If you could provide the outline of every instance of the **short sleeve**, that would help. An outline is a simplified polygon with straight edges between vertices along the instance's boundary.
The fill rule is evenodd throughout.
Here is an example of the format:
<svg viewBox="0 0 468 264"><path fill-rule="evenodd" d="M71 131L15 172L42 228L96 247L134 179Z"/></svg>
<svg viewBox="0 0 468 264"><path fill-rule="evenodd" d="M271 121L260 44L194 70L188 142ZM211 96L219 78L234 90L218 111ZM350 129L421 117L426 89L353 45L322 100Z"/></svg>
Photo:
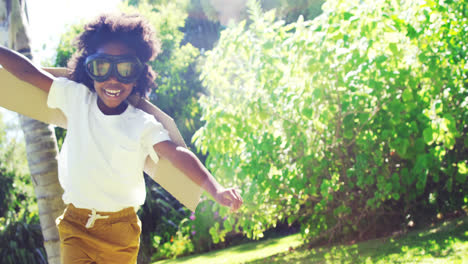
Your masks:
<svg viewBox="0 0 468 264"><path fill-rule="evenodd" d="M83 94L83 87L87 89L85 86L62 77L56 78L52 84L48 94L47 102L48 108L57 108L61 110L68 117L69 117L71 109L73 102L77 102L77 100L80 100L79 96Z"/></svg>
<svg viewBox="0 0 468 264"><path fill-rule="evenodd" d="M149 115L145 115L145 122L142 139L142 144L145 151L151 158L156 164L159 159L154 149L154 145L161 142L170 140L168 132L161 123L156 120L153 116Z"/></svg>

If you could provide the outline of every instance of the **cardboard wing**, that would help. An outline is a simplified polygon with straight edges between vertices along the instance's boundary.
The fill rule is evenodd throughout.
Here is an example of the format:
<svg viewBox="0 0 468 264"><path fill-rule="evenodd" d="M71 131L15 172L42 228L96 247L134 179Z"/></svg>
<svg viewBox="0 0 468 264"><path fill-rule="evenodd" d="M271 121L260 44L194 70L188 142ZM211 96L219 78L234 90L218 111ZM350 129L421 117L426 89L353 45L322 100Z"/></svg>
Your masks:
<svg viewBox="0 0 468 264"><path fill-rule="evenodd" d="M47 103L47 93L46 93L38 88L31 85L18 79L3 68L0 67L0 106L10 110L43 122L56 125L61 127L66 128L67 121L65 115L60 110L48 108Z"/></svg>
<svg viewBox="0 0 468 264"><path fill-rule="evenodd" d="M67 124L66 118L60 110L47 108L47 93L29 84L18 79L4 69L0 67L0 106L29 117L46 123L55 125L66 128ZM147 157L145 162L144 171L152 178L185 206L190 210L195 211L204 190L179 170L172 165L168 160L161 158L158 163L154 163L151 158ZM152 104L148 101L137 96L133 96L127 100L136 107L154 116L168 131L172 141L178 145L186 147L185 143L173 119L157 107ZM67 76L66 68L46 68L45 70L51 73L55 76Z"/></svg>

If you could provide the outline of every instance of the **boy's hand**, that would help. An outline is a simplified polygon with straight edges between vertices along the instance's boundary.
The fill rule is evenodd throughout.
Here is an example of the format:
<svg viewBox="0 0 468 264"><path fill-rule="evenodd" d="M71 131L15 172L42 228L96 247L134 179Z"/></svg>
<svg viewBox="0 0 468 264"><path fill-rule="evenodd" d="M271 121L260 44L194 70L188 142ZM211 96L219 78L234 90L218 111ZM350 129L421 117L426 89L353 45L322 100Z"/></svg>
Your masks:
<svg viewBox="0 0 468 264"><path fill-rule="evenodd" d="M240 195L236 189L232 188L227 188L229 189L222 188L222 189L218 191L215 195L213 195L214 199L221 205L230 207L233 212L237 211L240 207L242 205L243 201Z"/></svg>
<svg viewBox="0 0 468 264"><path fill-rule="evenodd" d="M193 153L185 148L177 145L170 141L163 141L154 145L154 149L158 155L169 160L174 166L180 170L192 180L204 189L221 205L231 207L232 211L237 211L243 202L241 197L237 190L233 188L229 188L227 189L221 186Z"/></svg>

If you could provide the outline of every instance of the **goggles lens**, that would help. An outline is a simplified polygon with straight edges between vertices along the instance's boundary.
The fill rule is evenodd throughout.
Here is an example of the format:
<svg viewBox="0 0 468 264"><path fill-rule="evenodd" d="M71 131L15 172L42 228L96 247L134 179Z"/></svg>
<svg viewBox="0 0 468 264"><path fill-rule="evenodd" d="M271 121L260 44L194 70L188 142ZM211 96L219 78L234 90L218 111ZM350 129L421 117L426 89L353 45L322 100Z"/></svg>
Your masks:
<svg viewBox="0 0 468 264"><path fill-rule="evenodd" d="M117 80L123 83L129 83L133 82L137 80L143 68L143 66L136 56L132 56L126 55L116 56L104 54L96 54L88 57L85 62L85 67L88 74L92 79L101 82L105 81L111 77L109 76L115 76Z"/></svg>
<svg viewBox="0 0 468 264"><path fill-rule="evenodd" d="M125 77L129 77L135 74L137 67L138 66L134 64L136 63L128 62L117 63L117 70L118 74Z"/></svg>
<svg viewBox="0 0 468 264"><path fill-rule="evenodd" d="M110 63L103 60L96 59L96 60L91 61L88 65L88 70L95 76L104 76L109 72L111 68L111 64Z"/></svg>

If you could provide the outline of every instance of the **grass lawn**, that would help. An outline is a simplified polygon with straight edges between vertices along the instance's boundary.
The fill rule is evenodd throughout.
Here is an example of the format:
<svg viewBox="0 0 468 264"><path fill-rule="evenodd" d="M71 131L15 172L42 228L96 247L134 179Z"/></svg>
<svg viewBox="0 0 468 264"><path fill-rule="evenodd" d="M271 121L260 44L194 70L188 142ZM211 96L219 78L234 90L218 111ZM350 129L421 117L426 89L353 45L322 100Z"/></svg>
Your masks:
<svg viewBox="0 0 468 264"><path fill-rule="evenodd" d="M468 263L468 217L455 219L421 230L414 231L398 237L389 237L367 241L351 245L326 246L309 249L302 245L301 237L296 235L245 244L209 253L172 260L159 261L153 264L186 263L194 264L247 263L253 264L296 263L442 263Z"/></svg>

